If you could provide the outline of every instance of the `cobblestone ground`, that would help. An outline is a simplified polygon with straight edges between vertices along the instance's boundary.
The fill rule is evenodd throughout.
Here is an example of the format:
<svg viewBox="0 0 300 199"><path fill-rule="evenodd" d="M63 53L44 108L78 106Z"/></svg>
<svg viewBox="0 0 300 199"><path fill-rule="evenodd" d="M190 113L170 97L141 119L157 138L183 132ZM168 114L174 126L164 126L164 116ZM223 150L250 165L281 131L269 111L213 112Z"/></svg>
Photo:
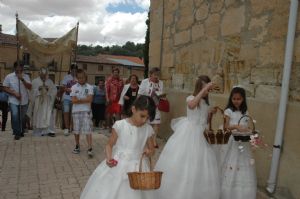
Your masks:
<svg viewBox="0 0 300 199"><path fill-rule="evenodd" d="M48 136L40 137L33 136L31 132L25 134L25 137L17 141L14 140L10 130L4 132L0 132L0 199L79 199L82 190L91 174L97 166L104 158L104 147L108 139L108 131L105 134L93 133L93 142L94 158L88 158L87 153L87 145L84 137L81 138L81 154L73 154L72 151L74 147L74 139L73 135L65 137L62 132L58 129L56 137L53 138Z"/></svg>
<svg viewBox="0 0 300 199"><path fill-rule="evenodd" d="M65 137L60 131L55 138L49 137L35 137L30 133L26 134L25 137L18 141L14 141L10 131L0 133L0 198L3 199L61 199L78 199L81 191L84 187L88 178L99 163L104 157L104 145L108 138L100 134L94 133L94 158L89 159L86 152L87 148L84 138L81 139L81 153L78 155L71 153L74 146L74 140L73 136Z"/></svg>
<svg viewBox="0 0 300 199"><path fill-rule="evenodd" d="M74 139L72 135L65 137L62 132L58 130L56 137L33 137L31 132L27 133L24 138L18 141L13 140L13 136L11 135L11 131L0 132L0 199L79 199L82 190L91 174L97 166L104 158L104 147L108 139L107 133L103 134L93 133L93 140L94 158L88 158L87 153L87 147L84 136L81 139L81 154L73 154L72 151L74 147ZM259 191L257 199L264 199L268 198L263 192ZM160 140L159 144L162 146L163 144Z"/></svg>

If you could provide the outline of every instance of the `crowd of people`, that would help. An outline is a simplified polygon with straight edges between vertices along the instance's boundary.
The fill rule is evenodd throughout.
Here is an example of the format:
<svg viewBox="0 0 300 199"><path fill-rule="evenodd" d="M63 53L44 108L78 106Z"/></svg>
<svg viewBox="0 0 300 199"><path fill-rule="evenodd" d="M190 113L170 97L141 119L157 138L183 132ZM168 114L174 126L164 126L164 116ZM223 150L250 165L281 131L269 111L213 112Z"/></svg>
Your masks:
<svg viewBox="0 0 300 199"><path fill-rule="evenodd" d="M58 90L48 76L47 68L41 68L39 77L31 81L28 75L24 74L22 64L16 64L14 72L6 76L1 87L0 98L0 107L3 113L2 130L5 130L7 117L6 109L10 108L13 134L16 141L24 135L26 124L26 114L30 120L34 135L40 136L42 135L55 136L55 119L57 114L55 110L61 108L63 112L63 122L64 136L74 133L75 141L74 154L80 154L80 135L85 135L88 144L87 153L89 157L93 157L92 133L95 126L98 130L108 128L111 135L105 149L106 158L96 169L88 181L81 195L80 199L119 199L123 198L138 199L180 199L184 198L193 199L203 198L208 199L238 199L242 198L255 199L257 186L255 168L250 148L250 137L248 123L239 119L248 114L245 90L241 86L237 86L232 89L224 114L225 119L224 128L230 130L232 134L222 153L222 158L218 159L215 149L206 140L204 134L209 118L215 113L215 109L209 106L209 93L217 87L208 76L203 75L197 79L193 94L186 98L187 116L172 120L171 125L174 132L165 145L154 169L163 172L160 189L149 191L134 190L130 188L127 173L139 170L141 155L152 156L158 146L156 138L161 122L161 115L158 106L158 99L164 97L163 88L163 82L159 80L160 72L159 68L152 68L149 72L149 78L142 80L140 85L137 75L131 75L125 83L120 76L119 68L113 68L112 75L105 80L99 80L94 86L87 83L87 76L84 70L77 68L76 64L71 65L69 74L65 76L62 82L62 87ZM143 159L143 170L149 169L149 163ZM59 99L61 99L61 106L59 106Z"/></svg>
<svg viewBox="0 0 300 199"><path fill-rule="evenodd" d="M118 120L131 116L131 106L135 100L140 95L152 96L154 92L157 95L162 94L163 84L159 79L159 68L153 68L150 72L150 77L144 80L140 83L137 75L133 74L129 76L127 80L123 80L120 76L120 72L118 68L112 68L112 74L106 80L101 79L93 85L87 84L87 77L84 71L78 68L76 64L71 64L69 73L64 77L59 86L55 86L54 82L49 78L48 69L44 67L40 69L38 77L31 81L29 77L24 71L24 66L22 62L14 64L14 70L11 74L7 75L0 86L0 108L2 111L2 131L5 131L8 111L11 111L11 117L14 139L19 140L28 129L32 129L35 136L46 136L55 137L56 133L56 127L62 127L65 137L74 132L76 144L73 153L79 153L79 139L76 135L83 134L90 134L93 130L98 131L107 129L111 131L113 124ZM160 113L157 108L155 118L151 123L157 135L160 120ZM84 96L90 98L84 102L78 102L78 100ZM87 90L80 92L79 86L88 86ZM88 138L89 149L91 152L91 146L92 138ZM88 116L78 115L79 112L87 112ZM78 126L85 125L84 129L78 129ZM83 119L78 120L78 118L84 118L87 120L82 124ZM80 83L78 75L83 79ZM90 119L93 123L90 125L86 125L89 124ZM81 92L81 97L76 96ZM158 147L155 141L155 147Z"/></svg>

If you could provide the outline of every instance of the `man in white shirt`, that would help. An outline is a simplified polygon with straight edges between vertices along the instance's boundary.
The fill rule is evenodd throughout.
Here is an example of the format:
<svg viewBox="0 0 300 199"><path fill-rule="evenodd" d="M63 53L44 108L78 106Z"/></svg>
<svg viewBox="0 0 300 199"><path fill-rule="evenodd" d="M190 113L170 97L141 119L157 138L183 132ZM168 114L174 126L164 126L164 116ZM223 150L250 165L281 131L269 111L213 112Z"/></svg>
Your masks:
<svg viewBox="0 0 300 199"><path fill-rule="evenodd" d="M30 90L32 86L31 83L29 76L23 73L24 65L23 63L17 64L19 63L15 63L14 66L14 72L7 75L4 80L3 84L4 88L4 91L8 93L9 95L9 102L11 113L11 121L12 125L13 133L15 140L19 140L22 137L24 137L24 125L22 125L22 123L25 119L25 115L27 111L28 106L29 98L28 90Z"/></svg>

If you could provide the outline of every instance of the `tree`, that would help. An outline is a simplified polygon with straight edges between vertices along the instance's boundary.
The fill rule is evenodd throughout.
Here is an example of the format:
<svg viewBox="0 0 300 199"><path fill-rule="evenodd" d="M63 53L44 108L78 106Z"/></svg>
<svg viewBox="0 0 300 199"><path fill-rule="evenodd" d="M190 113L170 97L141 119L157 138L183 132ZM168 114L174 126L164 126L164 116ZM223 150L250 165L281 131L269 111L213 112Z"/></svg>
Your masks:
<svg viewBox="0 0 300 199"><path fill-rule="evenodd" d="M146 78L148 77L149 67L149 51L150 35L150 12L148 12L148 19L146 21L147 29L145 38L144 51L143 49L144 62L145 68L144 77Z"/></svg>
<svg viewBox="0 0 300 199"><path fill-rule="evenodd" d="M144 44L136 44L133 42L127 41L125 45L121 46L117 45L103 47L99 45L95 46L89 45L91 46L83 45L78 45L77 51L79 55L94 56L99 54L99 53L103 54L120 55L129 56L133 56L142 58L143 56L143 54Z"/></svg>

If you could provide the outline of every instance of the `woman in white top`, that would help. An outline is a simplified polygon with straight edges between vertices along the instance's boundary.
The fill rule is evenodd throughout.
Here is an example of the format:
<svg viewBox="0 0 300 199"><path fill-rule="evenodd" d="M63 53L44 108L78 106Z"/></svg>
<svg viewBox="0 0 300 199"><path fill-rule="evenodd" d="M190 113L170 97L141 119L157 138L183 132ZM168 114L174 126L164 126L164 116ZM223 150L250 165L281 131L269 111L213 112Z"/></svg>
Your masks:
<svg viewBox="0 0 300 199"><path fill-rule="evenodd" d="M150 77L142 81L138 92L139 95L144 95L152 97L156 95L157 96L161 95L163 92L163 83L160 79L159 81L160 71L160 69L156 67L153 67L149 72ZM156 140L156 137L159 131L159 127L161 122L161 116L160 112L157 107L156 110L156 114L154 120L151 122L150 123L152 126L155 132L154 138L154 142L155 148L159 148L158 147Z"/></svg>

